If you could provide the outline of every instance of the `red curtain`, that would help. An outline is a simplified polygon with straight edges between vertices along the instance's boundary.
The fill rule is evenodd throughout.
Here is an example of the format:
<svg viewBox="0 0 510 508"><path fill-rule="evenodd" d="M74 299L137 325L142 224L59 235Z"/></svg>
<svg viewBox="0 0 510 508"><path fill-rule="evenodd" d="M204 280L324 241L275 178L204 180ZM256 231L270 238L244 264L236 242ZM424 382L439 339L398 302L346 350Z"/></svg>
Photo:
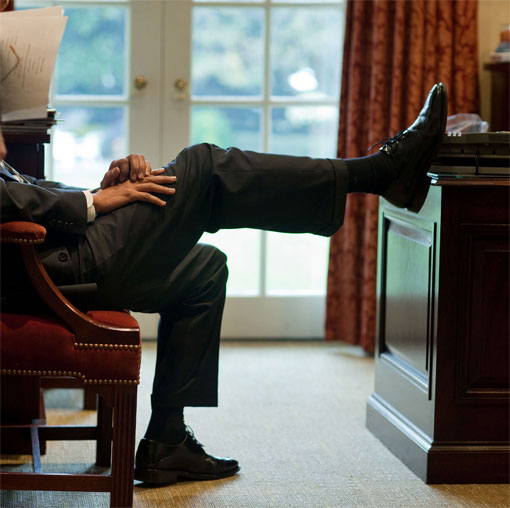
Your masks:
<svg viewBox="0 0 510 508"><path fill-rule="evenodd" d="M338 157L348 158L366 155L369 147L386 137L390 137L413 122L433 84L440 81L446 83L449 100L449 115L460 112L478 112L477 45L477 0L348 0L347 7L340 110ZM344 225L331 240L327 298L326 339L359 344L368 352L374 351L375 339L377 227L378 196L358 194L348 196Z"/></svg>

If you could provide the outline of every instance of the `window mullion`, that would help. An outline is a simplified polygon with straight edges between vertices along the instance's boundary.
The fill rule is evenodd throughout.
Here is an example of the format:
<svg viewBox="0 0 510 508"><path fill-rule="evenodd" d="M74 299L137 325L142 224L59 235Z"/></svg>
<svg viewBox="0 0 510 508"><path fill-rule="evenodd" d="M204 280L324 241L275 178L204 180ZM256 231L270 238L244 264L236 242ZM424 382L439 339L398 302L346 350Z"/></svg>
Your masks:
<svg viewBox="0 0 510 508"><path fill-rule="evenodd" d="M269 152L270 127L271 118L270 115L271 70L271 56L270 52L271 42L271 18L272 10L269 3L269 0L266 0L265 9L265 20L266 24L265 29L264 54L264 83L263 106L263 122L262 126L263 130L263 152Z"/></svg>
<svg viewBox="0 0 510 508"><path fill-rule="evenodd" d="M262 110L263 120L262 124L263 134L263 152L269 152L269 148L271 124L270 104L271 86L271 21L272 9L270 4L270 0L266 0L265 7L265 30L264 53L264 89ZM267 231L261 231L260 252L260 256L259 260L260 264L260 292L261 296L266 296L267 249Z"/></svg>

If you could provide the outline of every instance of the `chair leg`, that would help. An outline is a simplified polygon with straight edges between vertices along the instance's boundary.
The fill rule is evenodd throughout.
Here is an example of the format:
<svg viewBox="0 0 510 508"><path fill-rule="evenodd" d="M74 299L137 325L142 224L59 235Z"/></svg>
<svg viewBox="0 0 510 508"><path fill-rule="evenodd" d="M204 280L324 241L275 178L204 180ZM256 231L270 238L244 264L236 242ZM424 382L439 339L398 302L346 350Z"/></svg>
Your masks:
<svg viewBox="0 0 510 508"><path fill-rule="evenodd" d="M32 450L33 472L40 474L42 473L41 459L40 448L39 436L37 424L40 421L34 419L32 422L33 426L30 429L31 436Z"/></svg>
<svg viewBox="0 0 510 508"><path fill-rule="evenodd" d="M84 396L83 409L88 410L96 410L97 408L97 394L95 390L90 388L84 388Z"/></svg>
<svg viewBox="0 0 510 508"><path fill-rule="evenodd" d="M113 432L112 425L113 409L102 396L97 396L97 429L98 431L96 443L96 463L98 466L109 467L111 464L112 438Z"/></svg>
<svg viewBox="0 0 510 508"><path fill-rule="evenodd" d="M134 466L135 444L136 418L137 394L137 385L116 385L114 393L114 421L113 434L112 473L112 486L110 502L110 508L131 508L133 501Z"/></svg>

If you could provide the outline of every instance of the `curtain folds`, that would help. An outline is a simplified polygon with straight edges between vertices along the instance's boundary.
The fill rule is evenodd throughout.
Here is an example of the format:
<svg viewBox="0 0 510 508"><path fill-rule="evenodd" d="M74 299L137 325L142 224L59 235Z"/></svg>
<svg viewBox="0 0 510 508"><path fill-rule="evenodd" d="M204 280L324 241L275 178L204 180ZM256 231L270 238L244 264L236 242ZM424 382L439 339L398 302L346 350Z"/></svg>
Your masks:
<svg viewBox="0 0 510 508"><path fill-rule="evenodd" d="M347 5L339 125L338 157L348 158L366 155L368 148L384 138L389 137L411 124L417 115L429 90L434 83L441 81L446 84L449 98L449 115L460 112L478 112L477 45L477 0L348 0ZM326 339L358 344L371 353L375 348L377 227L378 197L373 195L354 194L348 196L344 226L331 240L327 298Z"/></svg>

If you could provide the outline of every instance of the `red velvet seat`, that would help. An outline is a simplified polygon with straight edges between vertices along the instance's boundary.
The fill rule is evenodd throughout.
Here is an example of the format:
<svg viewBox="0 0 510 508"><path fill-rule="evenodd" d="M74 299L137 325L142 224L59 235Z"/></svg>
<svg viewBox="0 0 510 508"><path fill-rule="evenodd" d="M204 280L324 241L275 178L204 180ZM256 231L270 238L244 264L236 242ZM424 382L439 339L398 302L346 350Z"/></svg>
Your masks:
<svg viewBox="0 0 510 508"><path fill-rule="evenodd" d="M14 248L4 244L18 244L28 274L39 296L51 311L42 315L23 313L2 313L0 317L1 330L0 343L2 385L2 412L0 453L23 453L23 441L31 443L34 473L0 472L1 489L14 490L61 490L110 492L110 507L132 507L137 388L141 355L140 331L136 320L126 312L112 311L90 311L85 314L76 309L56 288L38 258L34 245L44 241L46 230L40 225L23 222L11 222L0 225L0 234L3 248ZM98 425L93 427L60 428L46 425L43 410L37 403L40 398L40 379L46 376L74 381L74 385L91 388L98 393ZM111 465L111 474L43 474L40 462L40 451L44 452L46 439L95 439L97 443L96 463L104 466ZM17 441L21 448L16 451Z"/></svg>

